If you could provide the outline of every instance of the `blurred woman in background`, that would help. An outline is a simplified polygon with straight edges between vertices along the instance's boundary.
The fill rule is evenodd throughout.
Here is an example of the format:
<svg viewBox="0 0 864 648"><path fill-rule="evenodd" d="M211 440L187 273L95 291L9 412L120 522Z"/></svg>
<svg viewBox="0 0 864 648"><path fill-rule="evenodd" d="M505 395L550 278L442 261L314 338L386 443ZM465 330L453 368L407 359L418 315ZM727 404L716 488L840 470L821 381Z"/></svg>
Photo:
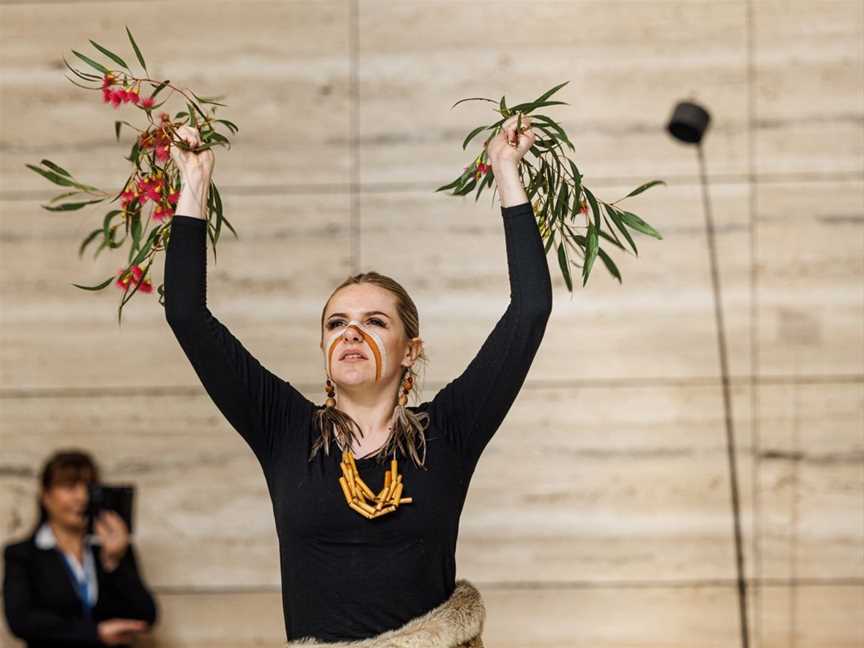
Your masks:
<svg viewBox="0 0 864 648"><path fill-rule="evenodd" d="M93 524L95 539L87 535L88 486L99 483L99 470L94 460L86 453L78 451L59 451L47 460L41 471L41 486L38 503L39 518L29 539L7 545L4 550L5 568L3 586L4 608L8 625L12 633L26 642L29 648L60 648L66 646L86 647L127 645L154 624L157 614L155 601L140 577L126 524L114 511L103 511Z"/></svg>

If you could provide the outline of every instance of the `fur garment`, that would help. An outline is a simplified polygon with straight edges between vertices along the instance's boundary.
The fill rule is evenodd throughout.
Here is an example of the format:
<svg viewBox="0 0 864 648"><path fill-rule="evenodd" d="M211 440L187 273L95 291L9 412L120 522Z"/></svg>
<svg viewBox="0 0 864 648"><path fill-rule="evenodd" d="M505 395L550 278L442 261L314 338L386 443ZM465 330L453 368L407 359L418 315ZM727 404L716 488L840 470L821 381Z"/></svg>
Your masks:
<svg viewBox="0 0 864 648"><path fill-rule="evenodd" d="M326 643L320 642L313 638L303 638L286 643L286 648L484 648L481 636L485 617L485 608L479 592L468 580L456 580L454 592L446 601L423 615L410 620L401 627L388 631L367 639Z"/></svg>

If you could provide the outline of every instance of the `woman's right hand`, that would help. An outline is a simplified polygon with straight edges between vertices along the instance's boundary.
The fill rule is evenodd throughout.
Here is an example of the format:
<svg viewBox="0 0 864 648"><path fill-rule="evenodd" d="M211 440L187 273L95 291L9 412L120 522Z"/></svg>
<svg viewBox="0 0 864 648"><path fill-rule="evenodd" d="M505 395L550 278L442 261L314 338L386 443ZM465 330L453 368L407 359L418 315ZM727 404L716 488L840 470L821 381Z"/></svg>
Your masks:
<svg viewBox="0 0 864 648"><path fill-rule="evenodd" d="M148 625L144 620L115 618L100 622L97 627L98 635L101 642L110 646L128 644L137 636L148 629Z"/></svg>
<svg viewBox="0 0 864 648"><path fill-rule="evenodd" d="M212 147L197 153L180 149L173 141L170 146L170 155L178 169L181 177L181 190L175 209L175 213L202 219L206 218L207 210L207 196L210 184L213 168L215 164L215 156ZM188 145L192 147L200 146L201 142L200 134L197 129L190 126L185 125L178 128L176 132L177 136Z"/></svg>
<svg viewBox="0 0 864 648"><path fill-rule="evenodd" d="M170 154L180 173L184 185L188 184L192 186L205 187L209 186L215 161L215 155L211 147L198 153L182 150L172 141L170 148ZM202 142L199 131L195 128L184 124L176 130L177 137L191 147L200 146Z"/></svg>

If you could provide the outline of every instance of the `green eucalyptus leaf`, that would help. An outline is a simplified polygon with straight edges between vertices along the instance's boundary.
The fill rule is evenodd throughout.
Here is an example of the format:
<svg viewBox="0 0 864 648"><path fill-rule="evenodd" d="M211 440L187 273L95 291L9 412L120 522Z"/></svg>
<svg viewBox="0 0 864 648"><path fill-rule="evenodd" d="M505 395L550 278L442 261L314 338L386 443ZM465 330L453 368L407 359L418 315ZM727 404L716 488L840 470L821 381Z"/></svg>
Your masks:
<svg viewBox="0 0 864 648"><path fill-rule="evenodd" d="M531 118L534 123L538 122L542 124L555 132L561 140L568 140L565 132L557 122L545 115L539 114L532 114Z"/></svg>
<svg viewBox="0 0 864 648"><path fill-rule="evenodd" d="M225 99L224 95L215 97L201 97L192 91L190 90L193 96L197 100L201 103L215 105L219 106L226 107L228 105L217 102L218 99Z"/></svg>
<svg viewBox="0 0 864 648"><path fill-rule="evenodd" d="M111 225L114 218L116 215L123 213L122 210L112 210L107 212L103 219L103 230L104 238L108 241L113 241L113 233L111 229Z"/></svg>
<svg viewBox="0 0 864 648"><path fill-rule="evenodd" d="M656 230L643 220L633 213L621 210L620 212L622 221L633 229L634 229L662 241L662 236Z"/></svg>
<svg viewBox="0 0 864 648"><path fill-rule="evenodd" d="M191 107L190 112L193 108L206 122L207 116L195 102L187 102L187 106Z"/></svg>
<svg viewBox="0 0 864 648"><path fill-rule="evenodd" d="M97 236L101 235L103 232L102 228L98 228L94 230L84 239L79 247L78 255L81 257L91 242L95 240Z"/></svg>
<svg viewBox="0 0 864 648"><path fill-rule="evenodd" d="M68 186L79 187L78 183L75 182L67 177L52 172L46 171L36 166L29 164L24 165L55 184L62 186Z"/></svg>
<svg viewBox="0 0 864 648"><path fill-rule="evenodd" d="M53 203L68 197L82 193L81 191L74 191L63 193L56 196L49 200L49 204Z"/></svg>
<svg viewBox="0 0 864 648"><path fill-rule="evenodd" d="M71 174L63 168L47 159L41 159L40 163L48 167L54 171L60 174L72 178Z"/></svg>
<svg viewBox="0 0 864 648"><path fill-rule="evenodd" d="M140 213L133 213L130 222L130 233L132 237L132 243L129 252L129 261L133 258L140 247L142 234L142 219Z"/></svg>
<svg viewBox="0 0 864 648"><path fill-rule="evenodd" d="M598 253L599 246L597 230L595 229L593 224L589 224L587 235L587 245L586 256L583 268L583 287L585 286L594 262Z"/></svg>
<svg viewBox="0 0 864 648"><path fill-rule="evenodd" d="M88 40L96 49L122 67L126 69L131 71L129 67L124 60L114 53L92 40Z"/></svg>
<svg viewBox="0 0 864 648"><path fill-rule="evenodd" d="M463 142L463 150L465 150L469 142L478 134L487 128L486 126L480 126L471 131L467 136Z"/></svg>
<svg viewBox="0 0 864 648"><path fill-rule="evenodd" d="M220 143L224 143L230 151L231 146L230 141L224 136L214 131L210 131L208 134L208 140L213 141Z"/></svg>
<svg viewBox="0 0 864 648"><path fill-rule="evenodd" d="M72 67L64 57L62 57L65 65L71 72L83 80L101 82L102 78L101 76L93 74L80 71Z"/></svg>
<svg viewBox="0 0 864 648"><path fill-rule="evenodd" d="M666 183L661 180L653 180L642 185L632 191L623 198L625 199L637 195L654 186L659 185L665 185Z"/></svg>
<svg viewBox="0 0 864 648"><path fill-rule="evenodd" d="M143 56L131 32L126 25L126 31L131 44L135 53L137 59L142 68L147 72L147 67Z"/></svg>
<svg viewBox="0 0 864 648"><path fill-rule="evenodd" d="M101 72L105 75L110 74L110 70L104 66L90 58L72 49L73 54L74 54L80 59L95 69Z"/></svg>
<svg viewBox="0 0 864 648"><path fill-rule="evenodd" d="M231 231L235 238L239 238L236 231L228 219L224 215L223 205L220 193L215 184L211 182L211 190L213 197L215 210L220 214L224 225Z"/></svg>
<svg viewBox="0 0 864 648"><path fill-rule="evenodd" d="M471 192L475 187L478 181L476 177L472 177L470 181L465 185L461 188L454 192L454 195L465 195Z"/></svg>
<svg viewBox="0 0 864 648"><path fill-rule="evenodd" d="M451 106L451 110L461 103L469 101L486 101L494 104L498 103L493 100L487 98L479 97L468 98L462 99L458 101Z"/></svg>
<svg viewBox="0 0 864 648"><path fill-rule="evenodd" d="M511 113L518 111L524 114L531 114L532 111L538 108L556 105L570 105L566 102L556 101L544 101L537 103L533 102L520 104L514 106L510 109Z"/></svg>
<svg viewBox="0 0 864 648"><path fill-rule="evenodd" d="M578 234L568 225L565 222L564 226L569 234L573 242L572 247L574 247L581 256L584 256L584 250L587 246L587 241L586 237ZM567 242L566 237L564 242Z"/></svg>
<svg viewBox="0 0 864 648"><path fill-rule="evenodd" d="M475 203L478 200L482 190L491 185L493 180L493 174L490 172L486 172L483 177L477 188L477 191L475 197Z"/></svg>
<svg viewBox="0 0 864 648"><path fill-rule="evenodd" d="M214 261L217 260L217 250L216 245L217 243L215 227L209 220L207 223L207 231L208 237L210 241L210 246L214 256Z"/></svg>
<svg viewBox="0 0 864 648"><path fill-rule="evenodd" d="M630 245L635 255L638 256L638 250L634 240L625 226L620 214L620 211L616 209L609 204L605 204L606 210L611 218Z"/></svg>
<svg viewBox="0 0 864 648"><path fill-rule="evenodd" d="M149 98L155 99L158 94L166 87L167 87L170 82L169 80L164 80L154 89Z"/></svg>
<svg viewBox="0 0 864 648"><path fill-rule="evenodd" d="M557 257L560 269L561 269L568 291L572 292L573 288L568 262L565 249L563 243L559 243L557 250Z"/></svg>
<svg viewBox="0 0 864 648"><path fill-rule="evenodd" d="M96 285L90 286L81 285L77 284L71 284L74 286L81 289L91 291L96 291L104 289L107 286L114 280L113 276L100 283Z"/></svg>
<svg viewBox="0 0 864 648"><path fill-rule="evenodd" d="M615 245L621 249L626 251L626 249L620 241L617 236L615 232L615 228L609 223L608 216L604 214L603 218L606 225L608 229L611 234L611 236L607 234L601 230L598 234L602 237L605 238Z"/></svg>
<svg viewBox="0 0 864 648"><path fill-rule="evenodd" d="M217 211L215 216L214 235L213 241L214 249L214 256L215 254L215 246L219 239L220 238L223 220L222 213Z"/></svg>
<svg viewBox="0 0 864 648"><path fill-rule="evenodd" d="M600 257L610 274L620 282L618 283L622 283L622 278L619 270L614 262L611 258L605 251L598 247L598 253Z"/></svg>
<svg viewBox="0 0 864 648"><path fill-rule="evenodd" d="M137 167L139 159L140 153L140 149L139 142L138 138L136 138L131 148L129 158L123 158L131 162Z"/></svg>
<svg viewBox="0 0 864 648"><path fill-rule="evenodd" d="M82 202L72 203L67 203L57 206L43 206L43 208L49 211L72 211L80 209L87 205L103 202L105 198Z"/></svg>
<svg viewBox="0 0 864 648"><path fill-rule="evenodd" d="M562 182L557 198L557 201L555 205L555 213L562 216L558 219L563 221L563 215L568 211L567 207L568 197L568 186L566 182Z"/></svg>
<svg viewBox="0 0 864 648"><path fill-rule="evenodd" d="M65 75L64 75L66 79L70 81L74 85L83 89L88 90L95 90L100 89L101 86L88 86L77 82L73 79Z"/></svg>
<svg viewBox="0 0 864 648"><path fill-rule="evenodd" d="M236 134L240 129L233 122L223 119L216 119L215 122L224 124L231 130L232 134Z"/></svg>
<svg viewBox="0 0 864 648"><path fill-rule="evenodd" d="M551 249L552 245L554 245L554 238L550 233L544 245L544 254L548 254L550 249Z"/></svg>
<svg viewBox="0 0 864 648"><path fill-rule="evenodd" d="M594 217L594 224L595 228L599 231L601 229L600 224L600 210L596 199L593 194L588 188L583 186L583 190L586 196Z"/></svg>
<svg viewBox="0 0 864 648"><path fill-rule="evenodd" d="M155 228L150 234L143 245L129 265L130 267L141 264L148 255L159 232L159 228Z"/></svg>
<svg viewBox="0 0 864 648"><path fill-rule="evenodd" d="M195 114L195 109L193 108L191 103L187 103L189 116L191 125L195 128L198 129L198 123Z"/></svg>
<svg viewBox="0 0 864 648"><path fill-rule="evenodd" d="M559 84L544 93L532 103L539 103L545 101L555 93L569 83L569 80Z"/></svg>
<svg viewBox="0 0 864 648"><path fill-rule="evenodd" d="M499 103L499 111L504 118L509 117L511 114L506 105L505 96L502 96Z"/></svg>
<svg viewBox="0 0 864 648"><path fill-rule="evenodd" d="M445 191L456 187L461 183L462 178L461 176L450 183L447 184L440 187L435 190L436 192L441 191Z"/></svg>

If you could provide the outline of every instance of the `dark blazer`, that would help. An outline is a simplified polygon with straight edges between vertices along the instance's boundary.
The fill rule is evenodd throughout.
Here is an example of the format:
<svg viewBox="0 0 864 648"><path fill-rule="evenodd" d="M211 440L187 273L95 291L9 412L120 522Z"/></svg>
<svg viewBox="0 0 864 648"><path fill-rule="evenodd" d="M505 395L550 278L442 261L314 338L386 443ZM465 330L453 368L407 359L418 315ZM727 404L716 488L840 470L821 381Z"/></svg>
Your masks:
<svg viewBox="0 0 864 648"><path fill-rule="evenodd" d="M103 570L100 558L101 547L94 545L92 549L94 555L98 585L98 600L92 612L92 620L87 620L61 553L56 549L41 549L35 545L35 533L27 540L7 545L4 550L5 570L3 584L4 609L9 628L13 634L27 642L28 648L59 648L67 646L79 648L100 647L105 645L98 639L97 626L100 621L115 618L142 619L153 625L157 617L156 602L139 575L135 553L131 544L116 569L109 574Z"/></svg>

